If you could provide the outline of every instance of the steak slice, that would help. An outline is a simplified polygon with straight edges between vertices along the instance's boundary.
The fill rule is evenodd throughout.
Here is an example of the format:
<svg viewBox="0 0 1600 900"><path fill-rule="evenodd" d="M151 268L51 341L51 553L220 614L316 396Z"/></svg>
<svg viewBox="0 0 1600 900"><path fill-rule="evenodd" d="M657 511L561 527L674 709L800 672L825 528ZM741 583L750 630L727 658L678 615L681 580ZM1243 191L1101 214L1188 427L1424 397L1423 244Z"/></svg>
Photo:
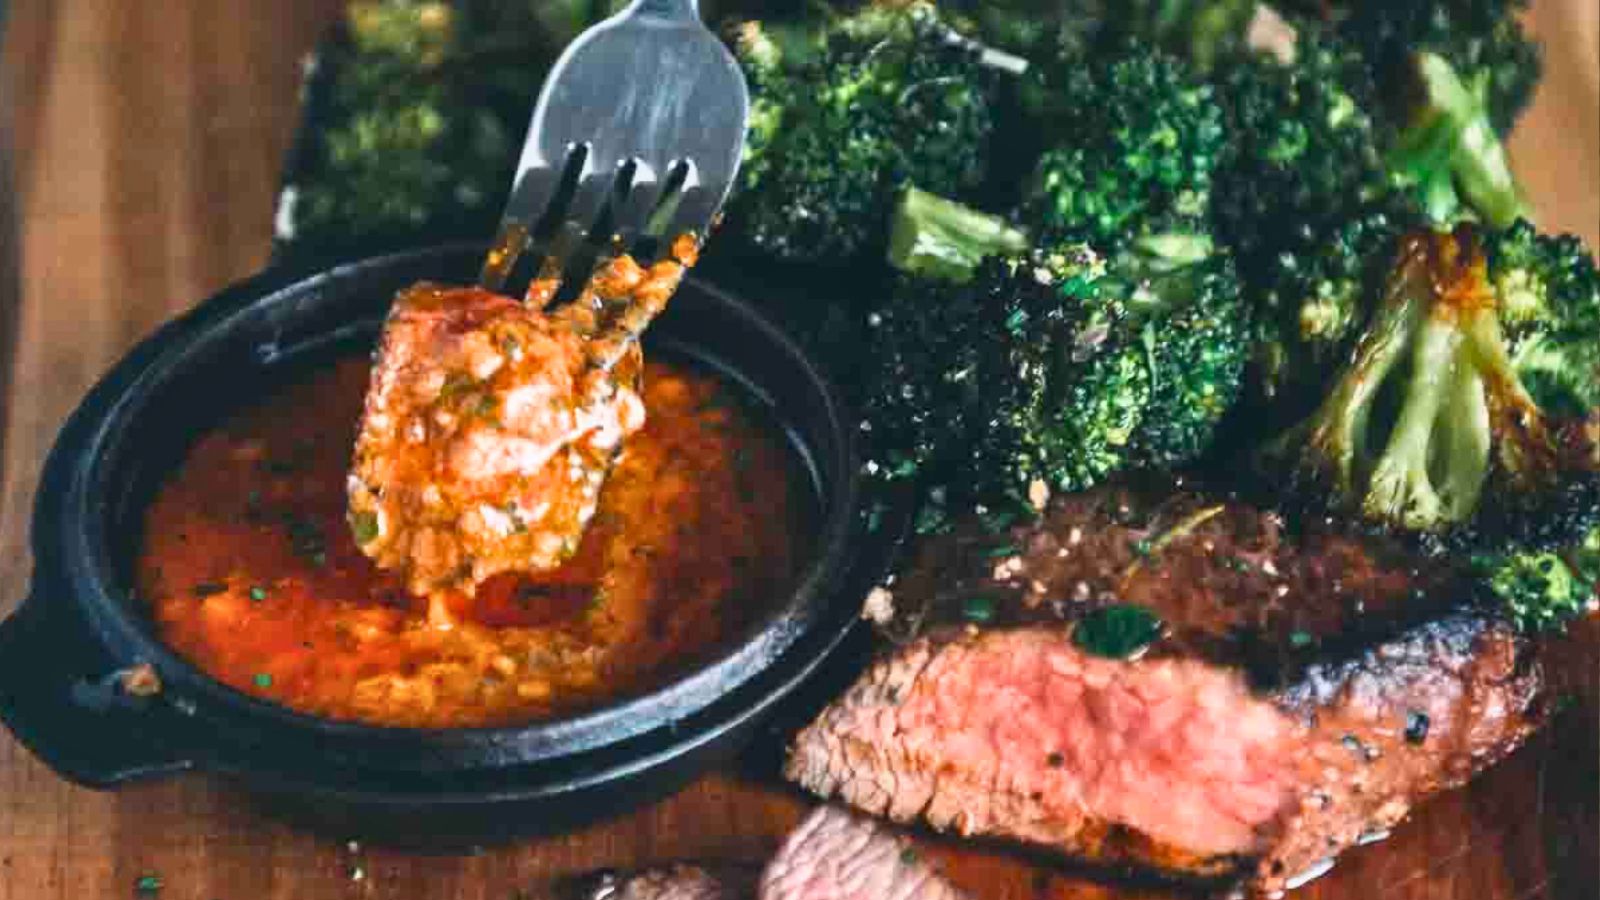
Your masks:
<svg viewBox="0 0 1600 900"><path fill-rule="evenodd" d="M836 807L821 807L791 833L761 879L760 900L966 900L967 895L951 884L918 855L911 845L872 821Z"/></svg>
<svg viewBox="0 0 1600 900"><path fill-rule="evenodd" d="M1528 643L1506 625L1467 606L1468 586L1449 566L1419 561L1400 546L1329 527L1291 536L1273 514L1234 501L1217 502L1195 493L1123 486L1056 499L1036 524L991 535L975 522L924 542L905 575L871 603L898 645L795 739L787 775L811 791L898 821L922 820L937 829L1016 841L1112 867L1151 869L1181 881L1244 885L1264 894L1292 887L1327 869L1338 852L1396 824L1419 800L1462 784L1518 747L1542 723L1541 674ZM1138 635L1143 608L1162 622L1147 645Z"/></svg>
<svg viewBox="0 0 1600 900"><path fill-rule="evenodd" d="M754 877L752 872L725 867L715 871L695 865L680 863L626 875L609 872L589 877L574 887L557 893L563 900L749 900L753 895Z"/></svg>

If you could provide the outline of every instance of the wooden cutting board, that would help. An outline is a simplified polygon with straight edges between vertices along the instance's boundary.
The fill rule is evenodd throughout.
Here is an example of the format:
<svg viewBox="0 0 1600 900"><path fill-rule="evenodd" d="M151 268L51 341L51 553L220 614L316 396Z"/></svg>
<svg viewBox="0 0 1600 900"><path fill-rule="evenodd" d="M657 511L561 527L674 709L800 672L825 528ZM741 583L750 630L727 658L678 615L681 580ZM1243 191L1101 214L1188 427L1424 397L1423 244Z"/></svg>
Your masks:
<svg viewBox="0 0 1600 900"><path fill-rule="evenodd" d="M29 572L26 545L28 511L38 469L60 422L91 382L131 345L166 318L263 264L279 163L296 120L295 91L301 57L341 0L16 0L0 60L0 97L10 98L15 190L0 195L21 213L21 236L0 229L0 614L22 595ZM169 900L267 900L271 898L512 899L555 874L684 858L760 860L808 806L798 794L729 772L710 776L668 801L565 838L517 844L467 856L416 856L349 847L342 840L299 833L261 814L230 787L200 777L104 795L68 786L0 735L0 900L79 900L132 897L141 876L159 876ZM1600 891L1600 625L1562 647L1557 669L1576 697L1576 705L1527 749L1468 790L1437 800L1382 844L1351 853L1334 873L1298 895L1309 900L1595 900ZM1592 0L1536 0L1532 26L1547 42L1550 76L1512 145L1517 166L1548 226L1577 231L1600 245L1600 7ZM930 852L980 898L1157 898L1101 887L1067 873L1032 869L1019 861L930 841Z"/></svg>

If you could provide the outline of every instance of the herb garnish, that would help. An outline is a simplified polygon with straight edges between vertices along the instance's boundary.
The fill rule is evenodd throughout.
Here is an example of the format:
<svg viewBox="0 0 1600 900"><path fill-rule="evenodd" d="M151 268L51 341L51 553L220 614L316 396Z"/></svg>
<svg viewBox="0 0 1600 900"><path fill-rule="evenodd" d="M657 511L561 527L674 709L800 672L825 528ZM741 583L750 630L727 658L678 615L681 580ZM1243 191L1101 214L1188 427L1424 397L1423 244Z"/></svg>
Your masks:
<svg viewBox="0 0 1600 900"><path fill-rule="evenodd" d="M377 537L379 532L377 515L373 512L367 511L352 511L349 516L349 521L353 535L358 545L365 545L370 543Z"/></svg>
<svg viewBox="0 0 1600 900"><path fill-rule="evenodd" d="M995 604L990 598L978 596L969 598L963 602L963 615L969 621L982 624L992 621L995 615Z"/></svg>
<svg viewBox="0 0 1600 900"><path fill-rule="evenodd" d="M1090 612L1077 622L1072 635L1074 643L1080 648L1094 655L1115 659L1127 659L1137 654L1159 638L1163 627L1161 620L1143 606L1119 604L1104 607Z"/></svg>
<svg viewBox="0 0 1600 900"><path fill-rule="evenodd" d="M266 689L271 687L273 683L273 679L271 674L262 672L264 673L256 673L253 677L253 682L256 687L262 689Z"/></svg>
<svg viewBox="0 0 1600 900"><path fill-rule="evenodd" d="M251 600L256 602L260 602L267 599L268 593L267 589L261 585L252 585L249 589L248 593Z"/></svg>
<svg viewBox="0 0 1600 900"><path fill-rule="evenodd" d="M164 885L163 879L157 874L151 873L139 876L135 883L134 888L136 895L142 897L152 897L158 895Z"/></svg>

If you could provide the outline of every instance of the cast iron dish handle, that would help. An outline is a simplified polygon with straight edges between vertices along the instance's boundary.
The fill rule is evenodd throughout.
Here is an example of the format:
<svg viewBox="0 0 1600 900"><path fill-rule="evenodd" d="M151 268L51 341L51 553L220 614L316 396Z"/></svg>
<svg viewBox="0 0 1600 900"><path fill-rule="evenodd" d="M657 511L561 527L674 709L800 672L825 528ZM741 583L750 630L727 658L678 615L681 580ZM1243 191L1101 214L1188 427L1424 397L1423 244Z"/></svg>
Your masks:
<svg viewBox="0 0 1600 900"><path fill-rule="evenodd" d="M43 611L46 605L31 598L0 625L0 718L29 750L62 776L88 787L107 788L132 781L174 775L194 768L195 763L167 745L149 736L159 730L150 727L149 717L168 713L163 702L128 692L128 671L112 671L79 636L75 638Z"/></svg>

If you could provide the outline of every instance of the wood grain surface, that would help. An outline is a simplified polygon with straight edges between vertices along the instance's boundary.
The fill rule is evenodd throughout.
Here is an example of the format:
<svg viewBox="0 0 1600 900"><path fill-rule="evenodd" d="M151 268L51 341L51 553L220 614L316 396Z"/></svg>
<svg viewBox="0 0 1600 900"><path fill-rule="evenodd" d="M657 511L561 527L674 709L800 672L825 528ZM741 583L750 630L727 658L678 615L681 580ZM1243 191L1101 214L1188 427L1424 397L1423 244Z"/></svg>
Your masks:
<svg viewBox="0 0 1600 900"><path fill-rule="evenodd" d="M11 118L9 137L0 129L0 159L11 156L13 190L0 181L0 208L14 208L20 229L0 219L0 557L0 614L23 595L30 570L26 544L31 492L56 428L90 383L137 340L174 313L264 264L278 167L296 119L295 93L301 57L340 0L17 0L12 6L0 65L0 106ZM83 900L134 896L140 876L159 875L169 900L267 900L271 898L431 898L511 900L555 874L681 858L758 860L807 807L797 794L729 773L712 775L667 801L574 835L453 856L418 856L350 846L335 837L306 835L261 814L228 785L198 777L106 794L75 788L56 778L6 735L0 735L0 900ZM1299 894L1309 900L1526 900L1600 897L1600 628L1592 627L1558 652L1558 670L1578 703L1529 748L1469 790L1435 801L1384 844L1350 854L1334 874ZM1548 44L1549 78L1512 145L1516 164L1547 224L1600 240L1600 6L1593 0L1535 0L1532 27ZM930 841L931 852L981 898L1132 898L1056 870Z"/></svg>

